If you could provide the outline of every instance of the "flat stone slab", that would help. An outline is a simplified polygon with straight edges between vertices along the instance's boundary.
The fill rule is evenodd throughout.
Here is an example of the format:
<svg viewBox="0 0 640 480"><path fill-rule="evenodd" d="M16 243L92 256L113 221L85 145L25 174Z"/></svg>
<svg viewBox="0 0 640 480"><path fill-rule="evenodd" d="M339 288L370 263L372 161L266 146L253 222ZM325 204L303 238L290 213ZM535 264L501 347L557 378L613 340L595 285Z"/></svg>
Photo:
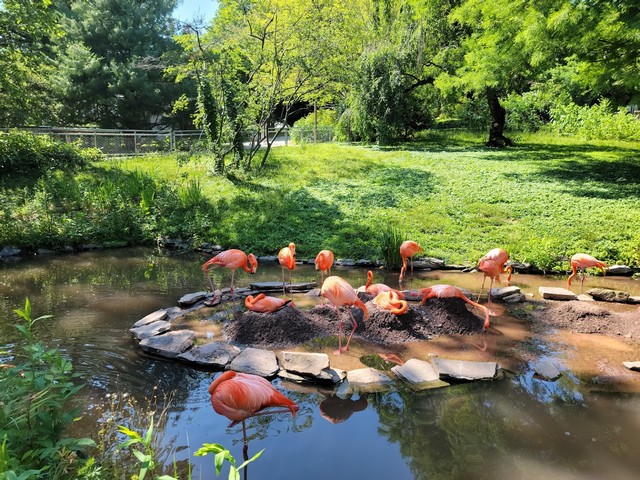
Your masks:
<svg viewBox="0 0 640 480"><path fill-rule="evenodd" d="M133 328L137 328L151 323L163 320L168 316L167 310L161 309L147 315L141 319L136 322L133 326Z"/></svg>
<svg viewBox="0 0 640 480"><path fill-rule="evenodd" d="M595 302L595 300L592 296L585 294L581 294L577 296L577 300L587 302Z"/></svg>
<svg viewBox="0 0 640 480"><path fill-rule="evenodd" d="M628 266L624 265L613 265L608 267L606 271L608 276L633 276L634 270Z"/></svg>
<svg viewBox="0 0 640 480"><path fill-rule="evenodd" d="M577 295L567 289L559 287L547 287L541 286L539 288L539 292L544 299L559 300L577 300Z"/></svg>
<svg viewBox="0 0 640 480"><path fill-rule="evenodd" d="M256 282L250 284L250 288L260 291L275 291L279 290L282 291L283 285L281 281L279 282ZM318 286L315 282L300 282L298 283L293 283L290 285L287 283L285 283L285 291L305 291L310 290Z"/></svg>
<svg viewBox="0 0 640 480"><path fill-rule="evenodd" d="M191 306L199 301L204 300L207 296L207 292L201 291L202 292L197 292L184 295L178 301L178 305L183 306Z"/></svg>
<svg viewBox="0 0 640 480"><path fill-rule="evenodd" d="M248 347L232 360L228 367L228 369L238 372L258 375L264 377L273 377L279 370L276 354L272 351Z"/></svg>
<svg viewBox="0 0 640 480"><path fill-rule="evenodd" d="M640 296L630 296L628 300L628 303L636 304L640 304Z"/></svg>
<svg viewBox="0 0 640 480"><path fill-rule="evenodd" d="M310 353L300 352L282 351L279 358L282 368L290 372L306 376L319 376L324 369L329 367L329 355L322 353Z"/></svg>
<svg viewBox="0 0 640 480"><path fill-rule="evenodd" d="M342 382L346 378L347 372L344 370L330 368L326 368L317 376L303 376L284 370L280 370L278 373L278 377L290 381L297 383L325 383L329 382L335 384Z"/></svg>
<svg viewBox="0 0 640 480"><path fill-rule="evenodd" d="M166 321L156 321L151 323L145 324L139 327L133 328L129 330L136 339L140 340L163 334L171 329L171 324Z"/></svg>
<svg viewBox="0 0 640 480"><path fill-rule="evenodd" d="M627 303L630 296L630 294L626 292L622 291L609 289L599 288L594 288L587 291L586 293L592 297L597 300L609 302L614 302Z"/></svg>
<svg viewBox="0 0 640 480"><path fill-rule="evenodd" d="M211 343L191 348L177 356L177 358L184 361L202 366L216 368L225 368L241 351L238 347L220 342L211 342Z"/></svg>
<svg viewBox="0 0 640 480"><path fill-rule="evenodd" d="M492 288L491 291L491 298L497 300L501 300L508 296L516 294L521 293L521 289L516 286L508 286L510 287Z"/></svg>
<svg viewBox="0 0 640 480"><path fill-rule="evenodd" d="M482 362L458 360L441 359L436 357L431 361L439 374L440 379L447 378L452 378L464 380L491 380L496 378L499 367L496 362Z"/></svg>
<svg viewBox="0 0 640 480"><path fill-rule="evenodd" d="M627 368L634 371L640 371L640 361L636 361L632 362L628 361L623 362L623 364L626 368Z"/></svg>
<svg viewBox="0 0 640 480"><path fill-rule="evenodd" d="M352 390L359 392L375 392L384 391L390 388L394 381L384 372L371 368L362 368L353 370L347 372L347 380Z"/></svg>
<svg viewBox="0 0 640 480"><path fill-rule="evenodd" d="M439 374L430 362L417 359L410 359L405 364L392 367L391 371L400 379L410 384L413 388L420 389L437 388L450 385L440 380Z"/></svg>
<svg viewBox="0 0 640 480"><path fill-rule="evenodd" d="M143 351L168 358L174 358L188 349L192 347L196 337L196 333L190 330L171 331L161 335L143 339L139 344Z"/></svg>
<svg viewBox="0 0 640 480"><path fill-rule="evenodd" d="M544 380L554 381L560 377L562 373L557 366L552 360L547 359L543 359L538 362L534 365L534 371L536 375Z"/></svg>
<svg viewBox="0 0 640 480"><path fill-rule="evenodd" d="M510 295L509 295L503 298L502 299L503 302L508 304L521 303L526 301L526 296L520 292Z"/></svg>

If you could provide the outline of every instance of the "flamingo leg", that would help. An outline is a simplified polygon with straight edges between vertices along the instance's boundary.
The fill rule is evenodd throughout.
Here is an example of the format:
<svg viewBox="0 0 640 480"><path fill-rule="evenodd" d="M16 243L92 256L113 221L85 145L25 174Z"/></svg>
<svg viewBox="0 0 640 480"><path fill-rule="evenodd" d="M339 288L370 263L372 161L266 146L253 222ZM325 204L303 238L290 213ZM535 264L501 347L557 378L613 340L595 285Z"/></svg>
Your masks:
<svg viewBox="0 0 640 480"><path fill-rule="evenodd" d="M354 333L357 328L357 323L350 309L349 308L349 313L351 317L353 324L353 328L351 333L348 338L347 343L344 349L344 351L347 351L352 337Z"/></svg>
<svg viewBox="0 0 640 480"><path fill-rule="evenodd" d="M283 294L285 294L285 280L284 267L281 268L282 272L282 278Z"/></svg>
<svg viewBox="0 0 640 480"><path fill-rule="evenodd" d="M481 287L480 293L479 293L477 301L479 301L481 297L482 292L484 288L484 285L487 277L488 276L484 275L483 280Z"/></svg>

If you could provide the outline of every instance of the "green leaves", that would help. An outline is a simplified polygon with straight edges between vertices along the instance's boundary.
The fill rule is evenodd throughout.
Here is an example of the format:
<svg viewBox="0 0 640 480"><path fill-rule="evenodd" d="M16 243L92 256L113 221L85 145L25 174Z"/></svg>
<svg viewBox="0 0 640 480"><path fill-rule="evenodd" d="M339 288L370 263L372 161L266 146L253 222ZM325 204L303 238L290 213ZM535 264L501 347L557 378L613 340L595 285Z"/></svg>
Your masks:
<svg viewBox="0 0 640 480"><path fill-rule="evenodd" d="M264 451L264 449L259 452L249 459L236 467L236 460L226 448L219 444L204 443L194 454L194 456L204 456L213 453L214 455L214 463L216 471L216 475L217 477L220 473L225 461L230 464L230 468L228 480L240 480L240 471L250 463L256 460Z"/></svg>

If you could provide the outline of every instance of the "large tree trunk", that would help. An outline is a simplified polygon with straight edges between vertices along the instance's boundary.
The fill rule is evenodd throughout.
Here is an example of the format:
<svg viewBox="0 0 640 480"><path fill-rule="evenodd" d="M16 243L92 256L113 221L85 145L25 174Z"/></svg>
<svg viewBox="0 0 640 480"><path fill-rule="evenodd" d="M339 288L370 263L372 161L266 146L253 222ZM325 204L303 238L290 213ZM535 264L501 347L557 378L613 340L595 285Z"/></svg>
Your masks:
<svg viewBox="0 0 640 480"><path fill-rule="evenodd" d="M513 145L513 141L503 135L506 116L506 110L500 104L497 93L492 88L486 88L486 96L491 114L492 120L489 135L489 139L486 145L490 147L496 147L501 148Z"/></svg>

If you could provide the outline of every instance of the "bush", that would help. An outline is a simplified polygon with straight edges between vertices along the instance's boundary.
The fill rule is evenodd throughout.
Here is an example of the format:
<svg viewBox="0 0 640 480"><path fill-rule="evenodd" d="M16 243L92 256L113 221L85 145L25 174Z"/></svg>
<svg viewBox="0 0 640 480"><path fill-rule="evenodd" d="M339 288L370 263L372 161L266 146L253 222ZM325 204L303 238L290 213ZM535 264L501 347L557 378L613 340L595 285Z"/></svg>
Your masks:
<svg viewBox="0 0 640 480"><path fill-rule="evenodd" d="M97 149L81 149L75 145L57 141L46 135L36 135L26 132L14 131L0 133L0 174L30 173L35 171L40 172L49 169L72 169L84 166L89 162L99 159L101 155Z"/></svg>

